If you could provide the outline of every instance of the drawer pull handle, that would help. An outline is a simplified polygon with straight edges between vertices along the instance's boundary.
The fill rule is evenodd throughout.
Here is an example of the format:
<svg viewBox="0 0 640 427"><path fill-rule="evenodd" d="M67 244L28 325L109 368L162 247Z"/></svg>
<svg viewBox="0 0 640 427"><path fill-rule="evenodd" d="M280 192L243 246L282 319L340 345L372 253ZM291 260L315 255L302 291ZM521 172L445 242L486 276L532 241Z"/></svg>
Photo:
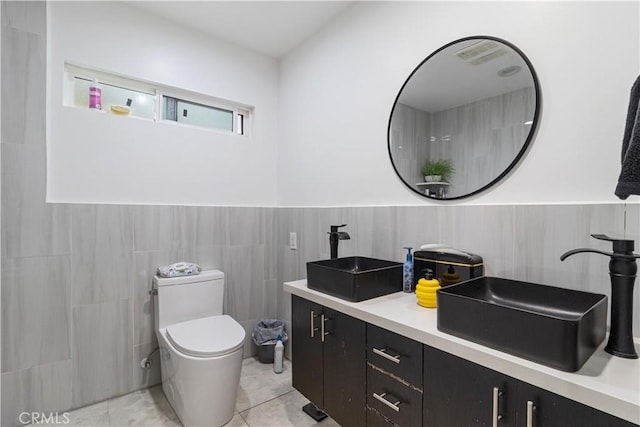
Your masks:
<svg viewBox="0 0 640 427"><path fill-rule="evenodd" d="M324 316L324 314L321 314L321 341L324 342L325 340L325 336L330 334L330 332L325 332L325 322L328 320L332 320L329 318Z"/></svg>
<svg viewBox="0 0 640 427"><path fill-rule="evenodd" d="M310 313L310 323L311 327L310 332L310 337L313 338L314 338L316 330L317 332L318 330L319 329L315 327L315 323L314 319L318 317L319 316L315 314L313 310Z"/></svg>
<svg viewBox="0 0 640 427"><path fill-rule="evenodd" d="M533 427L533 414L535 407L533 401L527 401L526 416L526 427Z"/></svg>
<svg viewBox="0 0 640 427"><path fill-rule="evenodd" d="M498 427L498 423L499 421L502 417L503 416L499 414L499 398L502 394L498 387L493 387L493 394L492 421L492 427Z"/></svg>
<svg viewBox="0 0 640 427"><path fill-rule="evenodd" d="M381 349L373 348L372 352L391 361L397 364L401 363L400 362L400 357L402 357L398 354L390 354L387 349Z"/></svg>
<svg viewBox="0 0 640 427"><path fill-rule="evenodd" d="M377 400L394 410L395 411L399 413L400 409L398 405L402 402L396 398L395 399L393 395L387 393L383 393L379 395L376 393L372 393L373 397ZM393 398L397 402L393 403L385 398L387 395Z"/></svg>

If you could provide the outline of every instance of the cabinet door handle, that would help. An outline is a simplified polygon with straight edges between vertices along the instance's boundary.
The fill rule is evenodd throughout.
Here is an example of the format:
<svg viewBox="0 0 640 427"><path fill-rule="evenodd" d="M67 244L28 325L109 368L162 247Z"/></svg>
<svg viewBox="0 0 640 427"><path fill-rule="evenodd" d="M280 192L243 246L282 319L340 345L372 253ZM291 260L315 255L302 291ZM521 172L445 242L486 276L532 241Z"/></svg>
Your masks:
<svg viewBox="0 0 640 427"><path fill-rule="evenodd" d="M315 324L314 319L315 319L319 316L315 315L315 314L313 310L310 313L310 337L313 338L314 338L315 334L315 330L316 331L319 329L315 327Z"/></svg>
<svg viewBox="0 0 640 427"><path fill-rule="evenodd" d="M380 356L397 364L401 363L400 362L400 357L402 357L398 354L390 354L388 349L381 349L373 348L372 351L376 354Z"/></svg>
<svg viewBox="0 0 640 427"><path fill-rule="evenodd" d="M395 399L393 395L387 393L383 393L379 395L376 393L372 393L373 397L377 400L394 410L395 411L399 413L400 409L398 405L402 402L396 398ZM389 400L386 399L385 396L388 396L394 399L396 403L393 403Z"/></svg>
<svg viewBox="0 0 640 427"><path fill-rule="evenodd" d="M330 334L328 333L330 332L325 332L325 323L327 320L331 320L329 318L324 316L324 314L321 314L321 341L324 342L325 340L325 336Z"/></svg>
<svg viewBox="0 0 640 427"><path fill-rule="evenodd" d="M493 397L492 404L493 402L492 415L492 427L498 427L498 422L502 419L502 415L499 414L499 399L502 394L498 387L493 387Z"/></svg>
<svg viewBox="0 0 640 427"><path fill-rule="evenodd" d="M526 427L533 427L533 413L535 408L534 403L534 402L529 400L528 402L527 400L526 415Z"/></svg>

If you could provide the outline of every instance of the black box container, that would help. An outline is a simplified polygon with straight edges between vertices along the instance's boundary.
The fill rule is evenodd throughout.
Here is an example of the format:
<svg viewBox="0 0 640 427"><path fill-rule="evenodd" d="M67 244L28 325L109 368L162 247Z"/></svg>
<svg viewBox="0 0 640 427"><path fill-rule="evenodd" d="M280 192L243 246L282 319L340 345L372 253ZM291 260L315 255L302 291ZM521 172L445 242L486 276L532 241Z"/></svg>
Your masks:
<svg viewBox="0 0 640 427"><path fill-rule="evenodd" d="M444 287L484 275L483 258L477 255L450 248L435 248L432 250L419 250L414 253L414 289L419 279L424 278L429 269L433 271L434 277L440 281L440 285Z"/></svg>

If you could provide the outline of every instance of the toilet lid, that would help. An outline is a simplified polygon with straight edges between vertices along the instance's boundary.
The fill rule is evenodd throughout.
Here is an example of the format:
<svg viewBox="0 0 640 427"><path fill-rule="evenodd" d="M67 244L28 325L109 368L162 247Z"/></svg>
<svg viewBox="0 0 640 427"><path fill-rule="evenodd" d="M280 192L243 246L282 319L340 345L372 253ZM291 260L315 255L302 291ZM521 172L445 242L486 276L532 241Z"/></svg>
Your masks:
<svg viewBox="0 0 640 427"><path fill-rule="evenodd" d="M233 318L227 315L222 315L196 319L182 322L171 325L166 328L168 338L178 351L188 355L199 357L209 357L222 355L237 349L243 345L245 337L245 330Z"/></svg>

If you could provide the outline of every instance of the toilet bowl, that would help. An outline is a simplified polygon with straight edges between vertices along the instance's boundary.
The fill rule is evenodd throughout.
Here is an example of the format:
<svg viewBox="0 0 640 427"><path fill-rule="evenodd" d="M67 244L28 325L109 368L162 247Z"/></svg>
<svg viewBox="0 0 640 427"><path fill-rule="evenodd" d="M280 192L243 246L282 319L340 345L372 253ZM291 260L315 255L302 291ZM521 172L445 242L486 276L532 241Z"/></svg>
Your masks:
<svg viewBox="0 0 640 427"><path fill-rule="evenodd" d="M233 417L242 363L243 347L246 335L243 327L230 316L221 314L224 284L224 274L218 270L209 270L198 275L173 278L154 278L154 287L157 292L155 305L156 333L160 350L162 385L166 397L184 426L223 426Z"/></svg>

